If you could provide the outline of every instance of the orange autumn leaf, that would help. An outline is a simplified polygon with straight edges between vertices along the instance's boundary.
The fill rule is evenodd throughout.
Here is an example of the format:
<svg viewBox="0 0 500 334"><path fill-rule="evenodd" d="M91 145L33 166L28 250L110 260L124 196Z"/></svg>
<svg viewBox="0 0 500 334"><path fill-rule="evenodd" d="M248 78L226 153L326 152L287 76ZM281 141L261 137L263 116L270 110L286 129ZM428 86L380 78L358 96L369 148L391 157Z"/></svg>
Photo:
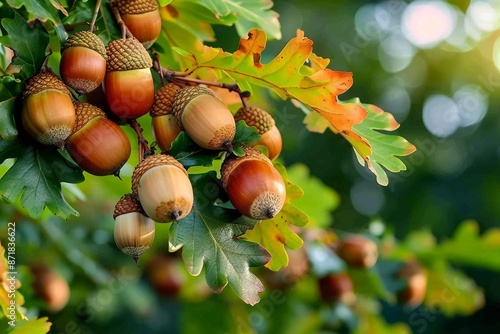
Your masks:
<svg viewBox="0 0 500 334"><path fill-rule="evenodd" d="M326 67L329 63L329 59L319 57L313 53L313 41L305 37L303 31L297 30L297 36L289 41L277 56L267 63L262 63L262 54L266 46L267 38L264 30L252 29L248 34L248 38L240 40L239 47L233 54L218 48L204 46L202 51L189 51L176 49L192 65L183 73L200 77L207 69L218 75L218 80L224 82L238 82L242 90L252 91L252 84L273 90L284 99L289 98L317 113L326 122L318 121L318 117L307 117L314 126L308 126L309 130L321 132L328 128L341 135L349 141L363 162L376 175L380 184L387 185L387 176L381 165L392 171L404 170L406 166L395 156L406 155L414 151L414 146L405 141L401 141L397 151L392 152L389 145L380 145L369 141L374 138L383 142L387 140L393 142L393 136L375 131L372 129L391 131L399 127L386 123L391 119L391 115L382 111L387 127L369 128L368 124L363 125L369 114L364 105L357 101L353 103L344 103L337 98L353 85L352 73L332 70ZM383 147L383 153L374 151L374 147Z"/></svg>

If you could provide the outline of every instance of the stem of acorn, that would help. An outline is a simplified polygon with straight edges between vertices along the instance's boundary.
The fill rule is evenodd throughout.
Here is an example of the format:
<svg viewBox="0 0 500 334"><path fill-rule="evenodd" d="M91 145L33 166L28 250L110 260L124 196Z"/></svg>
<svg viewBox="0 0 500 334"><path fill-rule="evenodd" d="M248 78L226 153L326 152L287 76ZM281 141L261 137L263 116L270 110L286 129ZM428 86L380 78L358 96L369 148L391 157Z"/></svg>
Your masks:
<svg viewBox="0 0 500 334"><path fill-rule="evenodd" d="M117 3L117 0L111 0L111 6L113 14L117 23L120 27L121 31L121 38L124 39L127 37L133 37L133 36L121 18Z"/></svg>
<svg viewBox="0 0 500 334"><path fill-rule="evenodd" d="M162 85L163 86L167 85L166 84L166 82L163 71L162 72L161 66L159 60L159 56L155 49L152 50L153 60L153 69L157 71L159 74Z"/></svg>
<svg viewBox="0 0 500 334"><path fill-rule="evenodd" d="M235 92L238 93L242 101L243 106L246 107L246 103L244 99L250 97L250 92L246 91L241 91L237 83L229 84L203 80L190 77L186 77L191 73L187 72L178 72L163 68L160 67L160 70L157 69L161 76L165 76L168 81L178 82L178 81L190 83L203 84L209 86L217 87L226 89L231 92Z"/></svg>
<svg viewBox="0 0 500 334"><path fill-rule="evenodd" d="M145 156L145 154L149 154L148 155L152 153L148 145L148 144L147 140L143 137L142 131L143 131L139 123L134 119L130 120L129 119L129 123L136 133L138 137L139 153L139 162L143 160Z"/></svg>
<svg viewBox="0 0 500 334"><path fill-rule="evenodd" d="M94 31L94 27L97 17L98 14L100 9L101 4L101 0L97 0L96 3L92 19L89 25L89 29L92 33ZM76 4L76 1L75 2Z"/></svg>

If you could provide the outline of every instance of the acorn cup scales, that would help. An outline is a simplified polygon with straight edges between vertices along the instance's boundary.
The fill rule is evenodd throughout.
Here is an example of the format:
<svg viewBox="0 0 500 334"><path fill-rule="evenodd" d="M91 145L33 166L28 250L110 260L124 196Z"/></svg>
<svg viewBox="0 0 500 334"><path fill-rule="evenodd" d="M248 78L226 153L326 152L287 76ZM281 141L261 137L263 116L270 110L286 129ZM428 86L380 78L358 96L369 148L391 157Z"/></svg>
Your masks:
<svg viewBox="0 0 500 334"><path fill-rule="evenodd" d="M127 38L125 39L118 39L110 42L106 48L108 58L105 79L105 91L106 99L111 110L115 115L122 119L135 119L147 113L150 109L154 101L154 83L150 68L152 67L152 60L145 48L136 38Z"/></svg>
<svg viewBox="0 0 500 334"><path fill-rule="evenodd" d="M236 122L243 120L247 125L255 127L261 138L251 146L262 145L268 149L269 158L272 160L276 158L281 153L282 147L282 139L281 134L275 123L275 121L269 113L258 107L247 106L239 109L234 116Z"/></svg>
<svg viewBox="0 0 500 334"><path fill-rule="evenodd" d="M156 154L145 157L136 167L132 176L132 187L133 193L140 201L146 214L156 222L165 223L184 218L189 214L192 208L194 199L193 189L187 173L182 164L170 155L162 154Z"/></svg>
<svg viewBox="0 0 500 334"><path fill-rule="evenodd" d="M88 93L96 89L103 82L106 71L106 64L107 56L104 44L98 36L89 31L80 31L68 37L61 49L61 59L59 67L62 80L69 86L79 93Z"/></svg>
<svg viewBox="0 0 500 334"><path fill-rule="evenodd" d="M174 83L169 83L158 90L155 94L155 99L150 114L152 121L152 127L154 136L157 143L161 150L165 151L170 149L172 143L180 133L182 130L173 114L172 107L175 97L175 93L181 88Z"/></svg>
<svg viewBox="0 0 500 334"><path fill-rule="evenodd" d="M37 74L28 80L22 95L21 123L30 136L42 144L53 145L63 147L66 139L70 134L75 123L76 116L70 92L62 81L53 73L49 71L42 71Z"/></svg>
<svg viewBox="0 0 500 334"><path fill-rule="evenodd" d="M117 246L122 252L133 257L137 263L139 256L149 249L153 243L155 235L155 223L151 218L147 217L140 203L133 194L126 194L116 203L113 217L115 221L114 230L114 239Z"/></svg>
<svg viewBox="0 0 500 334"><path fill-rule="evenodd" d="M234 138L236 130L234 118L231 112L223 102L219 99L207 88L199 86L189 86L176 91L174 102L172 106L173 113L176 118L178 123L186 132L194 142L202 148L214 150L232 150L232 145L231 143Z"/></svg>

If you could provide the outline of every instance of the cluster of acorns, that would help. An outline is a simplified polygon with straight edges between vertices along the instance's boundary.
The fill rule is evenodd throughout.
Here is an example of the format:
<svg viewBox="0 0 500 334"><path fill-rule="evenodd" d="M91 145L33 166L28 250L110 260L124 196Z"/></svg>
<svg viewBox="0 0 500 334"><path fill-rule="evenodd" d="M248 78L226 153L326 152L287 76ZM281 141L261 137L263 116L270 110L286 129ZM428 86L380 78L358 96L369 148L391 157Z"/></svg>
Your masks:
<svg viewBox="0 0 500 334"><path fill-rule="evenodd" d="M77 32L69 37L61 48L60 79L51 71L41 71L27 82L22 99L21 121L27 133L41 143L65 148L76 163L88 173L99 176L117 174L130 157L131 147L126 133L98 107L88 102L74 102L68 86L80 94L89 94L103 88L110 116L121 122L138 118L149 112L152 119L153 134L160 149L166 152L181 131L185 131L190 138L203 149L228 151L221 170L222 182L231 202L243 215L259 220L273 218L281 209L285 200L285 183L271 161L281 153L281 136L272 117L266 111L253 107L242 107L234 116L228 108L210 89L200 86L181 86L171 82L155 92L151 70L152 60L146 48L153 44L161 28L157 1L117 1L113 2L119 9L123 20L135 37L117 39L106 45L91 31ZM182 219L190 213L194 200L193 189L184 166L173 157L165 153L147 155L136 167L132 176L132 193L123 196L115 206L115 242L122 251L136 258L151 246L154 237L154 222L166 223ZM252 147L244 147L245 155L240 157L231 154L237 123L241 120L256 128L261 137L255 145L266 146L269 157ZM137 24L145 18L147 23L156 22L153 26ZM141 28L151 32L143 33Z"/></svg>

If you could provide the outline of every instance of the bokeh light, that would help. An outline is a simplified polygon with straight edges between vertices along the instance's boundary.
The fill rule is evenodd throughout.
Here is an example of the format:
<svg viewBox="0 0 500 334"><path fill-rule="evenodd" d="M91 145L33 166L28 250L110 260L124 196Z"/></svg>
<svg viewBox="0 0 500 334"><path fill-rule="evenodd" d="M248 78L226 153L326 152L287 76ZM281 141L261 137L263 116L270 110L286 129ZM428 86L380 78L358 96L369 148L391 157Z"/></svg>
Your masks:
<svg viewBox="0 0 500 334"><path fill-rule="evenodd" d="M461 120L458 107L454 100L444 95L431 95L425 100L423 108L423 122L429 132L438 137L445 138L453 134L461 125Z"/></svg>
<svg viewBox="0 0 500 334"><path fill-rule="evenodd" d="M480 87L473 85L468 85L460 88L454 93L453 98L458 108L458 114L460 118L460 126L465 127L474 125L480 122L486 114L488 107L488 97L483 92Z"/></svg>
<svg viewBox="0 0 500 334"><path fill-rule="evenodd" d="M367 180L360 180L352 186L350 193L351 201L354 208L360 213L367 216L371 216L379 212L385 202L385 196L381 188L377 184Z"/></svg>
<svg viewBox="0 0 500 334"><path fill-rule="evenodd" d="M405 36L411 43L420 48L433 48L451 35L456 25L456 18L455 11L452 6L444 2L438 1L416 1L408 5L405 10L402 17L402 31Z"/></svg>

